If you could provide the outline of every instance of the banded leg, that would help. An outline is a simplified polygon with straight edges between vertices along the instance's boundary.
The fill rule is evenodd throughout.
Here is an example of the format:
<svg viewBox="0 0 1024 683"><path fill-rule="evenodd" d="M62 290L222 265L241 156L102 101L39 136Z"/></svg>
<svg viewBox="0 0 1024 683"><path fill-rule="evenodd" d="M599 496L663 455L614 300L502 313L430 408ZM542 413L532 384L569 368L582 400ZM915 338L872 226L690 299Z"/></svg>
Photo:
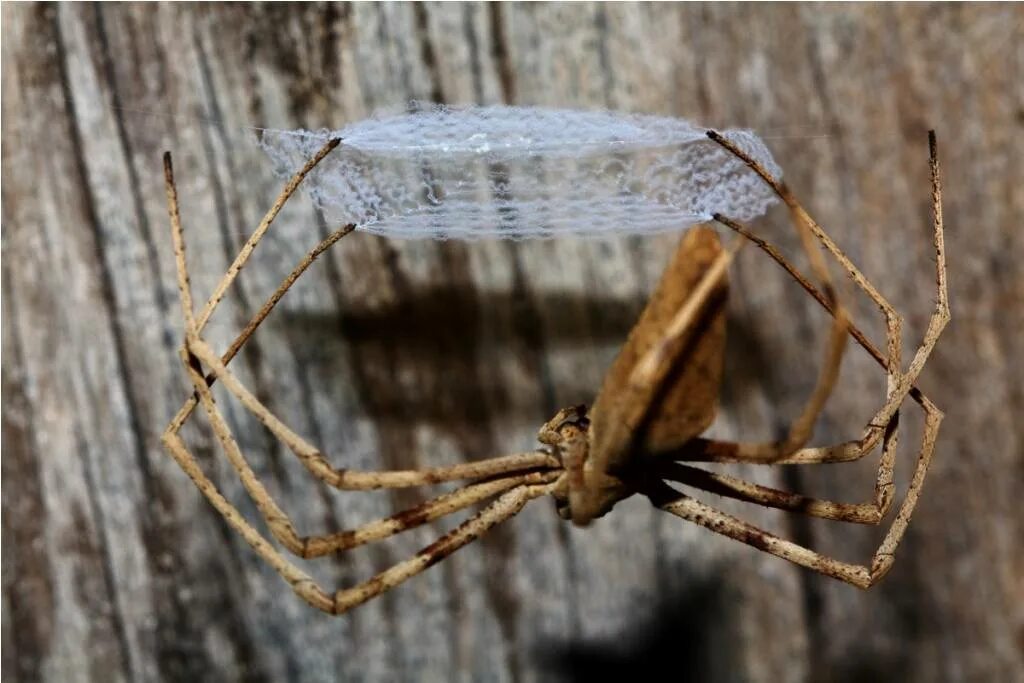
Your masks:
<svg viewBox="0 0 1024 683"><path fill-rule="evenodd" d="M712 130L707 132L708 137L745 163L772 188L790 209L791 217L814 273L821 282L827 307L834 314L824 363L814 390L800 415L792 424L785 439L778 442L741 445L744 459L775 463L783 461L806 444L812 433L814 424L837 381L850 323L847 312L842 306L826 265L814 241L822 231L784 184L775 179L763 166L726 138ZM878 298L892 323L890 327L889 342L890 365L898 371L900 364L900 321L893 308L879 296ZM720 214L714 214L715 220L758 244L757 239L736 222ZM889 378L889 393L894 390L895 378ZM867 287L874 291L865 278L860 278Z"/></svg>
<svg viewBox="0 0 1024 683"><path fill-rule="evenodd" d="M553 483L561 473L556 471L548 471L508 477L472 484L432 499L391 516L367 523L354 530L348 530L318 538L308 538L300 556L307 559L357 547L373 541L380 540L433 521L519 487L541 485Z"/></svg>
<svg viewBox="0 0 1024 683"><path fill-rule="evenodd" d="M427 569L478 538L495 526L518 514L529 500L552 493L554 484L532 486L521 486L504 494L479 513L463 523L437 541L418 552L414 557L397 564L358 586L336 592L332 602L332 613L339 614L358 606Z"/></svg>
<svg viewBox="0 0 1024 683"><path fill-rule="evenodd" d="M768 184L790 210L795 222L801 227L801 237L806 239L808 233L818 240L844 268L851 279L882 311L886 321L887 335L887 357L895 360L895 366L889 372L899 373L901 360L902 318L884 296L879 292L806 211L785 183L776 179L758 162L714 131L709 131L708 136L744 162ZM938 164L934 132L929 132L931 155L933 193L938 187ZM775 248L766 251L803 285L813 287L805 278L781 260L781 255ZM767 243L757 238L733 221L715 219L750 239L763 249ZM833 296L826 290L824 296L820 293L815 297L827 309L831 311ZM890 394L895 390L899 375L894 373L887 380L888 386L887 390ZM937 202L941 205L941 193ZM805 242L805 252L809 248Z"/></svg>
<svg viewBox="0 0 1024 683"><path fill-rule="evenodd" d="M216 286L213 293L204 306L196 321L196 333L200 334L225 294L240 272L280 211L307 175L334 149L341 143L341 138L333 138L328 141L287 183L256 229L243 246L223 277ZM170 168L170 157L168 152L165 156L165 178L170 177L173 185L173 175L167 175ZM176 207L172 216L178 215ZM168 201L172 198L168 189ZM173 198L176 204L176 192Z"/></svg>
<svg viewBox="0 0 1024 683"><path fill-rule="evenodd" d="M813 498L757 484L732 476L674 462L659 465L657 474L667 480L677 482L715 494L765 506L832 520L866 524L878 524L888 513L894 498L894 465L898 436L895 417L886 431L882 455L876 479L872 501L867 503L847 503Z"/></svg>
<svg viewBox="0 0 1024 683"><path fill-rule="evenodd" d="M285 279L274 293L246 325L243 331L233 340L228 349L221 357L222 362L226 364L230 362L263 321L270 313L286 292L304 271L325 251L340 239L354 230L354 226L348 224L332 233L309 252ZM186 400L172 419L170 426L176 433L192 414L199 402L198 392L193 392L191 396ZM211 386L217 380L214 375L208 374L205 379L207 386Z"/></svg>
<svg viewBox="0 0 1024 683"><path fill-rule="evenodd" d="M220 380L225 387L276 436L290 448L313 475L330 486L344 490L363 490L417 486L455 480L491 477L538 468L560 468L557 458L544 451L529 452L443 467L416 470L369 472L360 472L333 467L318 449L286 425L252 394L220 360L205 341L195 338L189 341L189 348Z"/></svg>
<svg viewBox="0 0 1024 683"><path fill-rule="evenodd" d="M892 566L895 551L904 534L917 503L932 456L942 416L926 398L925 433L910 487L888 532L872 557L870 566L850 564L824 555L777 536L680 493L662 482L652 486L645 492L655 506L706 528L802 566L862 588L868 588L881 579Z"/></svg>
<svg viewBox="0 0 1024 683"><path fill-rule="evenodd" d="M549 493L552 485L532 486L519 486L505 493L490 505L408 560L399 563L352 588L338 590L332 595L322 589L315 580L292 563L257 531L219 491L214 484L205 474L178 434L168 430L162 435L162 442L174 459L223 518L246 542L256 553L282 576L296 594L313 607L330 614L340 615L414 576L480 537L490 529L518 513L529 500Z"/></svg>
<svg viewBox="0 0 1024 683"><path fill-rule="evenodd" d="M683 479L672 479L717 493L764 505L833 519L863 523L877 523L886 515L893 500L895 453L898 440L898 413L894 413L884 425L869 423L860 439L832 446L799 449L785 458L773 458L775 451L774 444L734 443L697 438L672 455L674 459L686 462L727 462L765 464L830 463L857 460L873 451L879 440L883 439L883 450L876 477L874 498L871 503L851 504L819 500L755 485L727 475L709 473L693 467L675 471ZM781 266L832 315L834 309L829 300L798 270L787 261L776 248L735 221L719 219L727 226L754 243ZM898 368L900 350L899 325L888 325L889 358L884 358L855 324L849 322L849 333L886 369L889 397L900 379L891 368Z"/></svg>
<svg viewBox="0 0 1024 683"><path fill-rule="evenodd" d="M389 536L437 519L499 494L513 487L551 483L558 475L557 471L534 472L501 478L464 487L384 519L369 523L357 529L319 536L301 536L296 531L293 522L273 500L269 493L259 480L242 454L223 417L213 402L208 388L201 388L201 400L229 460L239 475L247 491L259 509L273 535L293 554L306 558L316 557L346 549ZM194 382L198 382L197 373L192 373Z"/></svg>

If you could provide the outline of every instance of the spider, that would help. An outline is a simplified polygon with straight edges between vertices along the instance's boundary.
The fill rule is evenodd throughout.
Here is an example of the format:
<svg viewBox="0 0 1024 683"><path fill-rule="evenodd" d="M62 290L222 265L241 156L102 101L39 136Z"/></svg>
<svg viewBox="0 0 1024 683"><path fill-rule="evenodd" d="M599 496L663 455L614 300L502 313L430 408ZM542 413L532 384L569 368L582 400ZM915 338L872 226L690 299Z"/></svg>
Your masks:
<svg viewBox="0 0 1024 683"><path fill-rule="evenodd" d="M905 372L901 360L901 317L797 201L788 188L727 139L711 130L706 135L747 164L786 203L818 284L814 284L773 246L724 214L713 219L736 234L726 246L709 226L696 227L686 232L651 298L608 373L590 411L581 406L561 410L540 429L538 450L445 467L400 471L355 471L334 467L318 448L284 424L240 382L227 366L292 285L322 253L356 228L348 224L328 236L302 259L221 356L201 336L205 325L278 213L308 173L342 141L331 139L288 183L198 313L194 311L170 153L164 155L165 182L185 330L181 358L194 390L161 436L166 449L225 520L311 607L339 615L383 593L440 561L520 511L530 500L551 495L561 516L584 526L624 499L639 493L660 509L794 563L861 588L871 587L887 573L920 495L944 414L914 385L950 316L947 297L939 164L934 131L929 135L937 304L922 342ZM739 249L751 242L776 262L830 314L832 320L816 385L782 440L764 443L733 443L701 437L715 416L723 366L728 266ZM322 535L301 535L251 469L209 389L216 380L293 452L315 478L340 490L410 487L457 481L469 483L399 513L349 530ZM199 405L275 541L296 557L314 558L382 539L486 501L491 501L471 517L411 557L354 586L331 593L322 588L249 523L204 474L178 432ZM899 409L908 395L924 410L924 434L909 488L886 535L867 566L840 561L779 537L677 491L668 482L774 508L832 520L878 525L892 508ZM872 452L881 443L882 448L873 495L868 502L848 503L811 498L712 472L687 463L813 464L856 461ZM851 335L887 373L886 399L856 440L823 447L806 447L812 428L837 380L842 354ZM852 323L832 281L820 245L839 263L852 281L881 309L888 332L884 354Z"/></svg>

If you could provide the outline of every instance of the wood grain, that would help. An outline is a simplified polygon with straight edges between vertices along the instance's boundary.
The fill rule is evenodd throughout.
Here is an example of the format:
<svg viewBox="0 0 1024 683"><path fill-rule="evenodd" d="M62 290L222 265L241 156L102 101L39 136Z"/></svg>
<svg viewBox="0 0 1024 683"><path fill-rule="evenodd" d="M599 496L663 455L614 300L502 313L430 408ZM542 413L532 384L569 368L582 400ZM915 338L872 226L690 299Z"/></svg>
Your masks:
<svg viewBox="0 0 1024 683"><path fill-rule="evenodd" d="M4 681L309 680L567 680L642 673L667 663L696 680L776 681L892 679L918 681L1024 680L1024 523L1019 500L1024 484L1024 268L1024 12L1020 5L693 5L643 4L67 5L3 4L3 655ZM764 135L800 199L906 317L905 349L917 342L933 306L925 130L938 129L944 170L952 322L923 377L922 386L947 413L931 477L893 571L869 594L802 571L629 500L587 530L571 529L543 502L425 575L346 617L333 619L306 608L229 530L159 447L158 435L188 390L174 352L182 333L161 183L160 154L173 150L196 297L205 297L279 188L248 127L336 127L409 99L613 108L684 116L712 126L750 126ZM666 263L677 236L526 242L398 242L354 233L311 269L236 362L243 382L340 466L390 468L459 462L532 448L536 429L560 407L593 400L601 379ZM711 433L724 438L772 438L793 418L813 380L826 317L756 250L746 250L732 269L729 338L721 413ZM221 391L217 396L259 473L302 528L325 531L380 516L417 497L323 491L253 419ZM332 230L301 196L287 209L211 323L209 338L222 345L306 250ZM851 439L884 397L884 377L865 354L852 350L814 443ZM867 559L880 533L723 504L724 508L847 559ZM869 497L872 460L858 465L737 471L765 483L851 501ZM434 524L391 543L308 564L325 583L349 585L431 541L448 525ZM185 433L207 471L252 520L256 514L204 425ZM781 209L757 224L762 234L798 255L797 238ZM921 420L908 406L896 483L903 488ZM852 314L879 340L878 313L859 301Z"/></svg>

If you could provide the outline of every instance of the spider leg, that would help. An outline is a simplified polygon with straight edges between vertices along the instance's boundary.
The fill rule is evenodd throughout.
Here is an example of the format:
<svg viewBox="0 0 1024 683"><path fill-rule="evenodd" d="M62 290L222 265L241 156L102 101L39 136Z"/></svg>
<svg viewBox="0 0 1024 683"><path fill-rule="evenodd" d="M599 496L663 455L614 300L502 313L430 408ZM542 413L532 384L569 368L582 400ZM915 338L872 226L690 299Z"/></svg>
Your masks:
<svg viewBox="0 0 1024 683"><path fill-rule="evenodd" d="M510 477L465 487L388 518L367 524L355 530L318 537L303 537L298 535L291 520L276 503L248 465L214 401L194 356L188 355L190 375L200 395L200 400L227 455L274 537L291 552L302 557L314 557L386 537L451 513L504 491L494 502L451 532L410 558L352 588L338 591L333 597L327 595L307 576L288 562L260 536L212 486L208 479L200 487L215 506L240 533L246 528L252 533L243 533L243 537L292 585L294 591L315 607L333 614L340 614L405 581L477 538L495 525L518 513L528 500L550 492L557 472L534 472L518 477ZM167 432L164 441L182 463L180 438L176 433ZM202 483L190 469L196 468L194 458L189 457L192 467L182 466L198 485Z"/></svg>
<svg viewBox="0 0 1024 683"><path fill-rule="evenodd" d="M397 564L355 587L338 591L333 597L330 613L340 614L360 605L441 561L457 550L478 538L495 526L518 514L529 500L552 493L554 484L519 486L505 493L484 509L430 545L420 550L415 556Z"/></svg>
<svg viewBox="0 0 1024 683"><path fill-rule="evenodd" d="M409 559L394 565L366 581L351 588L338 590L332 595L323 590L314 579L292 563L257 531L219 491L214 484L205 474L178 434L168 430L163 434L162 441L174 459L231 527L253 548L255 552L284 578L296 594L312 606L330 614L339 615L394 587L430 567L481 536L495 526L515 515L532 499L550 493L552 485L520 485L506 492L484 509Z"/></svg>
<svg viewBox="0 0 1024 683"><path fill-rule="evenodd" d="M280 211L307 175L336 147L342 142L339 137L330 140L289 180L256 229L243 246L223 277L216 286L213 293L206 303L196 319L196 334L201 333L213 312L225 295L227 291Z"/></svg>
<svg viewBox="0 0 1024 683"><path fill-rule="evenodd" d="M489 477L539 468L561 468L556 457L545 451L528 452L442 467L408 470L362 472L333 467L317 447L310 443L287 426L253 395L221 361L204 340L194 337L188 341L189 351L209 367L227 389L276 436L289 447L312 474L329 485L344 490L364 490L418 486L448 481Z"/></svg>
<svg viewBox="0 0 1024 683"><path fill-rule="evenodd" d="M362 537L376 538L409 528L409 522L415 520L422 523L495 495L507 482L489 482L445 495L396 516L401 520L382 520L351 532L344 532L324 537L303 538L297 534L288 516L279 508L246 461L225 420L215 404L207 377L203 375L196 350L215 366L214 377L227 375L225 385L240 390L243 397L256 401L224 366L222 362L198 336L198 324L194 317L191 291L185 256L185 247L169 155L165 160L165 172L179 289L185 321L186 341L182 354L186 370L213 428L229 459L275 536L293 552L300 555L323 554L343 547ZM372 483L390 474L392 482L409 485L464 478L488 477L543 465L558 466L554 457L540 452L536 458L527 453L525 459L514 456L434 470L391 473L366 473L363 478ZM316 450L282 424L257 401L255 408L285 431L277 433L290 445L297 443L302 453ZM321 456L312 468L315 475L328 466ZM176 435L181 425L173 420L167 432ZM528 483L528 478L520 477L520 481L505 486ZM332 471L343 477L354 473Z"/></svg>
<svg viewBox="0 0 1024 683"><path fill-rule="evenodd" d="M864 588L871 584L871 576L868 568L835 560L775 535L678 492L664 483L659 483L645 492L653 505L665 511L718 533L799 565Z"/></svg>
<svg viewBox="0 0 1024 683"><path fill-rule="evenodd" d="M852 564L829 557L772 534L678 492L661 481L644 491L655 506L706 528L797 564L862 588L868 588L881 579L892 566L895 551L905 532L919 497L932 456L942 414L925 399L926 413L924 438L910 487L891 526L873 556L870 566Z"/></svg>
<svg viewBox="0 0 1024 683"><path fill-rule="evenodd" d="M197 487L231 527L271 566L286 580L296 593L313 605L328 610L331 606L330 598L319 599L320 590L310 576L291 563L260 534L217 489L215 485L205 474L180 437L178 432L187 414L192 412L190 408L182 419L173 419L161 437L162 443L182 469L193 481ZM170 153L164 155L165 180L180 294L187 332L192 333L195 328L192 298L184 251L184 245Z"/></svg>
<svg viewBox="0 0 1024 683"><path fill-rule="evenodd" d="M845 462L859 459L873 450L880 436L884 435L883 453L876 480L874 502L854 505L821 501L748 483L726 475L714 474L694 468L675 469L671 479L716 493L769 506L837 520L876 524L887 512L892 500L893 478L898 412L887 415L884 407L878 414L889 417L883 428L878 427L877 416L867 425L862 439L833 446L806 448L772 464L801 464ZM672 456L681 461L763 463L768 462L751 445L701 439L696 439ZM908 393L924 410L936 430L942 414L926 396L911 384L920 373L922 363L909 371L907 378L896 386L901 392L895 397L902 400ZM785 268L823 306L831 312L825 298L767 242L751 235L750 238ZM891 365L857 327L851 324L850 333L883 368L889 369ZM921 488L918 483L907 495L915 494ZM945 289L940 289L940 302L945 298ZM944 288L944 277L939 280L940 288ZM937 243L941 245L941 233Z"/></svg>
<svg viewBox="0 0 1024 683"><path fill-rule="evenodd" d="M940 170L934 131L929 136L934 247L936 252L937 303L923 340L905 374L900 372L900 341L902 320L885 298L879 293L834 242L802 209L787 188L773 178L755 161L720 137L715 138L759 173L775 190L806 222L807 227L846 270L851 278L882 310L886 318L888 355L885 359L858 328L849 324L850 333L860 345L868 351L887 372L887 401L869 421L862 439L829 449L809 449L794 459L784 458L773 462L817 462L855 459L874 446L908 394L923 406L924 396L914 385L938 338L950 318L946 277ZM769 243L753 234L737 222L718 217L719 221L752 241L781 266L828 311L834 315L835 307L830 297L819 291ZM724 447L730 458L750 462L771 460L772 445L736 444Z"/></svg>
<svg viewBox="0 0 1024 683"><path fill-rule="evenodd" d="M796 228L813 271L822 284L822 288L834 314L829 337L826 343L825 355L815 386L802 411L792 423L785 438L772 444L765 444L760 447L765 461L779 461L805 445L812 433L813 427L837 381L848 336L847 332L849 324L848 316L838 296L826 263L814 243L816 224L785 186L768 173L766 169L731 142L714 131L708 131L708 137L722 146L745 163L776 191L790 209L793 224ZM714 220L728 226L734 222L720 214L714 214Z"/></svg>
<svg viewBox="0 0 1024 683"><path fill-rule="evenodd" d="M316 584L312 578L292 563L259 533L220 492L215 485L203 472L195 458L189 451L180 436L169 428L162 436L162 443L174 459L216 510L225 520L253 549L256 553L282 576L298 595L315 607L327 611L331 610L331 601Z"/></svg>
<svg viewBox="0 0 1024 683"><path fill-rule="evenodd" d="M715 494L765 506L832 520L866 524L878 524L888 512L893 501L894 485L893 473L898 431L894 419L886 431L882 457L877 476L872 501L867 503L847 503L818 499L752 483L736 477L674 462L665 463L657 468L658 476Z"/></svg>
<svg viewBox="0 0 1024 683"><path fill-rule="evenodd" d="M472 484L434 498L421 504L387 517L364 524L356 529L343 531L320 537L310 537L306 539L300 556L309 559L360 546L370 542L380 540L433 521L518 487L553 483L561 473L553 471L510 476Z"/></svg>

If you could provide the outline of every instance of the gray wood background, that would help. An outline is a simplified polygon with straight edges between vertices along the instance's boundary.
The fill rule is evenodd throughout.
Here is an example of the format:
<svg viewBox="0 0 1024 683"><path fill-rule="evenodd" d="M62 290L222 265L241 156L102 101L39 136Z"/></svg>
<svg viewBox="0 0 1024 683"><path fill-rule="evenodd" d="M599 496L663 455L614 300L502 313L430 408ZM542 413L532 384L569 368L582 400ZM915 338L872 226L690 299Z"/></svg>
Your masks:
<svg viewBox="0 0 1024 683"><path fill-rule="evenodd" d="M591 680L670 667L682 679L740 681L1024 681L1023 427L1024 285L1024 14L1020 5L622 5L614 4L110 5L3 4L3 680ZM888 579L864 594L628 501L587 531L570 528L541 500L482 542L349 616L332 619L308 608L229 531L160 447L157 436L188 391L174 351L182 335L160 173L162 150L174 151L197 297L204 297L279 188L248 127L337 126L410 99L600 107L685 116L713 126L752 126L765 136L799 197L907 317L906 359L920 338L935 301L928 213L926 129L938 129L945 172L947 240L953 320L921 382L947 415L925 495ZM309 272L236 363L245 380L297 429L325 448L339 465L388 467L467 460L532 447L536 428L559 407L589 400L665 262L675 236L513 243L399 242L355 234ZM716 435L771 439L791 420L813 382L825 317L752 249L734 267L727 378ZM227 395L218 394L259 472L305 531L326 530L372 518L416 497L326 492ZM329 229L299 195L214 319L210 337L222 345L304 251ZM853 437L884 396L883 374L855 349L814 439L821 444ZM867 560L881 532L724 506L845 559ZM873 459L860 464L742 473L783 486L857 501L868 497ZM412 552L446 527L443 523L374 548L308 564L327 585L347 585ZM201 420L186 435L208 471L247 515L254 511ZM904 486L921 423L913 407L907 409L898 481ZM778 208L757 226L793 254L796 241ZM856 317L880 340L878 315L859 300Z"/></svg>

